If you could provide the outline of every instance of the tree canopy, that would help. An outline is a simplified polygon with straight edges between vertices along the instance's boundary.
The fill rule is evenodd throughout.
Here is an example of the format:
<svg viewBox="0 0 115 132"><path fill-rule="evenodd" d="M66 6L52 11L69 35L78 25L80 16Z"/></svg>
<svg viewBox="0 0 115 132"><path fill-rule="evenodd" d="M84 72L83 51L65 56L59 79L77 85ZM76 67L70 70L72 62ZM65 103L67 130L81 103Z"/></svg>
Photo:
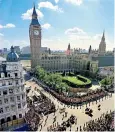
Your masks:
<svg viewBox="0 0 115 132"><path fill-rule="evenodd" d="M37 78L38 79L42 81L48 85L50 87L58 92L67 92L69 87L66 83L62 82L62 76L60 74L56 73L47 73L44 69L39 66L38 65L35 69L35 74Z"/></svg>

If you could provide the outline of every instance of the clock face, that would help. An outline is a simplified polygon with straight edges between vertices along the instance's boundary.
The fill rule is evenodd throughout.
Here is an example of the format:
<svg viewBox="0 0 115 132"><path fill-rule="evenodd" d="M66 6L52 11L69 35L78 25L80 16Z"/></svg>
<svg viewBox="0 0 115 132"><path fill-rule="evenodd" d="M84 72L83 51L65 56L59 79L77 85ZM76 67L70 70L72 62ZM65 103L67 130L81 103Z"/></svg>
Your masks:
<svg viewBox="0 0 115 132"><path fill-rule="evenodd" d="M38 30L34 30L34 35L39 35L39 31Z"/></svg>

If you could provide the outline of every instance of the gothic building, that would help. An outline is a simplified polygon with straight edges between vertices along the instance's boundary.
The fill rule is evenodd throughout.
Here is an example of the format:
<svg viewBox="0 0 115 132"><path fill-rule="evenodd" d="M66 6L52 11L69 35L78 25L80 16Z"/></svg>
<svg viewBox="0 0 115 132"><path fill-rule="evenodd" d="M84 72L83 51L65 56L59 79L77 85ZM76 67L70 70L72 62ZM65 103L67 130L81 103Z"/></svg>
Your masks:
<svg viewBox="0 0 115 132"><path fill-rule="evenodd" d="M80 71L87 70L87 63L88 65L90 61L90 71L95 72L97 70L98 66L98 61L92 61L89 57L88 59L88 55L80 54L73 54L71 48L70 44L69 43L68 48L66 52L62 54L52 54L51 51L45 52L42 51L43 47L41 47L41 27L39 23L37 18L37 14L34 6L32 15L32 19L29 30L30 41L31 53L31 67L34 68L38 65L39 65L49 72L62 72L67 71L65 72L72 71Z"/></svg>
<svg viewBox="0 0 115 132"><path fill-rule="evenodd" d="M20 65L19 56L15 53L14 48L15 47L11 47L11 51L7 56L6 61L1 60L0 63L0 130L9 130L9 126L11 130L11 126L12 127L20 124L23 123L23 117L24 117L27 110L26 97L26 90L24 86L24 84L23 69L21 63Z"/></svg>
<svg viewBox="0 0 115 132"><path fill-rule="evenodd" d="M37 14L35 9L35 5L33 9L32 19L29 29L30 44L31 52L31 64L32 68L36 66L38 63L39 65L39 60L41 45L41 27L39 23L37 18Z"/></svg>
<svg viewBox="0 0 115 132"><path fill-rule="evenodd" d="M105 55L106 51L106 46L105 37L105 33L103 31L103 35L101 41L99 45L99 55Z"/></svg>

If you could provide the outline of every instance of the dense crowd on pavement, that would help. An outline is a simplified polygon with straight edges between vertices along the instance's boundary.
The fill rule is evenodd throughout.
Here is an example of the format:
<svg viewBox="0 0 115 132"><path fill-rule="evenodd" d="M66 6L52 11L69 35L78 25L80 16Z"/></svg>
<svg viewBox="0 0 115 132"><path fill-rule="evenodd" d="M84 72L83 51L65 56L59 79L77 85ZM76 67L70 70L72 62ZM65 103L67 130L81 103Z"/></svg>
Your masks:
<svg viewBox="0 0 115 132"><path fill-rule="evenodd" d="M49 114L53 112L55 112L55 105L49 100L47 100L45 101L39 105L38 104L35 108L35 110L38 114L42 114L43 113L45 115Z"/></svg>
<svg viewBox="0 0 115 132"><path fill-rule="evenodd" d="M32 106L31 107L27 113L25 115L25 120L28 125L29 125L30 129L34 131L35 130L37 130L39 122L40 122L40 115L39 115L35 112L34 105Z"/></svg>
<svg viewBox="0 0 115 132"><path fill-rule="evenodd" d="M87 103L91 102L96 101L108 95L109 94L105 91L101 89L98 89L94 91L91 91L84 95L83 96L71 97L66 96L62 93L58 93L53 90L52 90L49 88L45 88L45 90L46 90L55 97L63 103L67 104L68 105L82 105L83 103Z"/></svg>
<svg viewBox="0 0 115 132"><path fill-rule="evenodd" d="M41 95L37 97L35 96L33 96L33 101L31 101L28 97L28 104L29 102L28 106L29 110L28 111L25 115L25 119L26 123L28 123L31 129L32 130L36 131L38 127L38 124L39 126L41 120L43 116L44 115L51 114L49 113L55 112L55 105L49 100L51 99L49 99L42 94Z"/></svg>
<svg viewBox="0 0 115 132"><path fill-rule="evenodd" d="M106 114L102 114L101 117L95 120L92 120L86 123L86 126L84 127L84 131L114 131L114 112L110 112L110 113L107 112Z"/></svg>

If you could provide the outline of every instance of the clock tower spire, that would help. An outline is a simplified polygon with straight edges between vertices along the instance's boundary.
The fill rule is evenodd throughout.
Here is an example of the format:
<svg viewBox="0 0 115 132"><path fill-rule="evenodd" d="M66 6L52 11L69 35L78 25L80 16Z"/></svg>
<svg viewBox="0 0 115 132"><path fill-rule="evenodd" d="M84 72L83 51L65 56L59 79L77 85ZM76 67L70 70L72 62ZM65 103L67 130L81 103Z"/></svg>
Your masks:
<svg viewBox="0 0 115 132"><path fill-rule="evenodd" d="M39 25L40 26L38 19L38 17L35 7L35 3L33 9L32 18L31 25Z"/></svg>
<svg viewBox="0 0 115 132"><path fill-rule="evenodd" d="M35 65L36 67L39 63L40 52L41 46L41 25L39 24L38 17L35 7L35 4L33 8L32 18L29 29L30 44L31 54L31 67L34 68L35 68Z"/></svg>

